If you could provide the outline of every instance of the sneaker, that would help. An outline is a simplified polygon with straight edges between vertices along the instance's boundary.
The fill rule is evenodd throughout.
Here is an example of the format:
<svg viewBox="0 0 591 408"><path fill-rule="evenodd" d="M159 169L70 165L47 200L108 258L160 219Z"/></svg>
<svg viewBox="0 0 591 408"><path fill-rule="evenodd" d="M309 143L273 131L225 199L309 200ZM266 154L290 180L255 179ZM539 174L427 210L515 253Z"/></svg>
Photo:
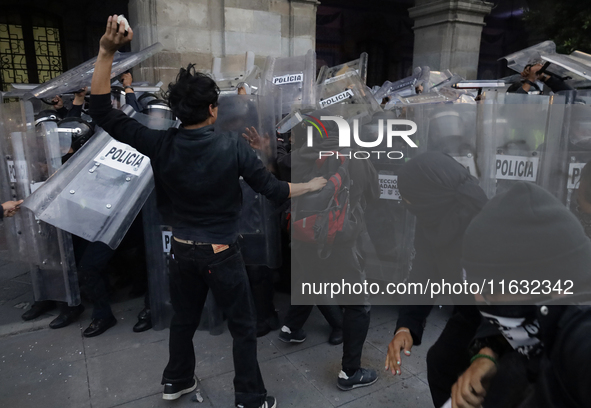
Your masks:
<svg viewBox="0 0 591 408"><path fill-rule="evenodd" d="M373 384L377 381L378 377L376 371L372 369L368 369L360 368L351 376L347 376L345 372L341 370L338 377L337 386L340 390L346 391L361 387L368 386Z"/></svg>
<svg viewBox="0 0 591 408"><path fill-rule="evenodd" d="M289 343L303 343L306 339L306 333L303 329L299 329L293 332L286 326L283 326L279 335L279 339L284 342Z"/></svg>
<svg viewBox="0 0 591 408"><path fill-rule="evenodd" d="M197 380L195 376L192 380L185 382L172 384L168 383L164 385L164 389L162 398L165 400L175 400L179 398L183 395L191 392L195 390L197 386Z"/></svg>
<svg viewBox="0 0 591 408"><path fill-rule="evenodd" d="M277 407L277 403L276 398L271 396L267 396L265 402L259 407L262 408L275 408ZM244 408L244 405L240 404L239 404L235 407L240 408Z"/></svg>

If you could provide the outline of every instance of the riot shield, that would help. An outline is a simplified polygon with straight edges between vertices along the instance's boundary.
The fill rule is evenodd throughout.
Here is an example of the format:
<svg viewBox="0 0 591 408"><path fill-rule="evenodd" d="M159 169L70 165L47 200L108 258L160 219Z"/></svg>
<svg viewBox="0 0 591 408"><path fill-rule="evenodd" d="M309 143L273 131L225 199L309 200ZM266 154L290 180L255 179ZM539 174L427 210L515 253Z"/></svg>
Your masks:
<svg viewBox="0 0 591 408"><path fill-rule="evenodd" d="M450 86L444 86L440 88L434 87L429 91L431 92L408 96L394 95L392 99L387 103L384 109L389 110L407 105L411 106L415 105L432 104L455 103L475 103L475 99L468 91L456 89Z"/></svg>
<svg viewBox="0 0 591 408"><path fill-rule="evenodd" d="M380 104L384 98L390 98L395 95L406 96L416 95L415 88L417 82L417 78L413 76L394 82L386 81L378 91L374 95L375 98Z"/></svg>
<svg viewBox="0 0 591 408"><path fill-rule="evenodd" d="M358 59L341 64L330 68L326 65L321 67L318 76L317 83L318 85L324 83L327 79L336 77L344 74L349 71L356 71L361 79L361 81L365 84L367 80L367 72L368 54L365 52L363 52Z"/></svg>
<svg viewBox="0 0 591 408"><path fill-rule="evenodd" d="M263 265L273 268L279 267L281 263L280 221L280 213L276 206L263 196L251 189L245 181L241 179L240 184L242 189L243 201L242 211L239 228L241 250L246 265ZM216 131L224 131L237 132L236 137L241 137L247 127L255 127L263 141L262 148L256 152L264 163L269 163L274 156L276 151L275 122L275 99L265 96L257 96L238 95L221 97L219 101L218 118L215 124Z"/></svg>
<svg viewBox="0 0 591 408"><path fill-rule="evenodd" d="M507 67L515 71L520 73L524 70L525 66L533 61L540 61L542 55L549 55L556 54L556 46L554 42L550 41L546 41L505 56L500 59L507 59Z"/></svg>
<svg viewBox="0 0 591 408"><path fill-rule="evenodd" d="M26 99L35 98L41 99L70 92L74 92L86 86L90 86L91 81L94 70L96 57L40 85L24 96ZM116 52L111 71L111 78L114 78L145 60L163 49L162 43L156 43L136 53L126 53Z"/></svg>
<svg viewBox="0 0 591 408"><path fill-rule="evenodd" d="M25 199L38 189L61 165L61 158L68 151L71 141L70 132L59 133L55 122L49 121L40 123L34 128L33 108L29 101L2 105L3 126L1 146L6 165L10 168L6 185L10 186L10 198L3 195L2 199ZM7 240L11 245L10 251L13 259L31 264L31 275L35 301L52 300L63 301L73 306L80 303L80 299L72 240L69 234L50 225L37 218L30 211L22 210L15 217L5 220L5 229L8 235Z"/></svg>
<svg viewBox="0 0 591 408"><path fill-rule="evenodd" d="M118 246L152 190L154 183L149 158L127 145L113 139L103 130L98 128L96 134L46 182L24 202L23 206L33 211L38 218L52 225L92 242L101 241L113 248ZM153 119L135 111L130 106L126 106L123 112L148 125Z"/></svg>
<svg viewBox="0 0 591 408"><path fill-rule="evenodd" d="M213 58L212 67L212 75L223 94L230 92L236 93L238 85L245 81L256 68L254 64L255 54L249 50L244 56L229 56L222 58L217 57Z"/></svg>
<svg viewBox="0 0 591 408"><path fill-rule="evenodd" d="M374 94L375 99L381 104L384 98L392 99L396 95L403 97L415 95L417 94L416 88L422 85L423 89L420 93L424 92L425 93L429 92L429 86L428 84L430 75L430 71L429 67L417 67L413 70L413 74L410 76L394 82L386 81Z"/></svg>
<svg viewBox="0 0 591 408"><path fill-rule="evenodd" d="M291 113L293 105L301 105L305 107L313 107L315 103L316 61L316 56L314 50L309 50L305 55L281 58L268 57L264 66L261 82L261 87L265 88L259 95L268 95L267 88L275 86L279 87L281 91L280 102L279 104L281 113L286 114Z"/></svg>
<svg viewBox="0 0 591 408"><path fill-rule="evenodd" d="M556 46L554 42L550 41L546 41L508 55L502 58L507 59L507 67L521 73L527 64L540 63L545 64L544 70L557 76L564 79L569 80L570 85L578 87L583 86L589 86L591 83L591 76L589 68L591 67L591 56L578 50L569 55L559 54L556 51Z"/></svg>
<svg viewBox="0 0 591 408"><path fill-rule="evenodd" d="M513 94L493 91L487 93L481 107L478 127L479 143L488 144L493 143L495 158L487 167L485 171L492 173L496 181L487 192L492 195L506 191L517 181L529 181L544 187L552 192L556 193L555 180L555 166L564 161L560 157L565 101L564 96L556 95L552 97L541 95Z"/></svg>
<svg viewBox="0 0 591 408"><path fill-rule="evenodd" d="M324 109L333 105L342 104L351 105L347 107L347 120L353 120L357 119L363 122L368 122L374 113L382 111L381 107L362 82L358 74L354 71L349 71L344 74L327 80L318 86L317 91L317 108Z"/></svg>
<svg viewBox="0 0 591 408"><path fill-rule="evenodd" d="M560 77L569 79L571 84L578 87L587 86L591 85L591 61L587 58L580 57L585 53L578 53L579 58L566 55L557 54L553 55L542 55L541 58L548 64L545 70L555 74ZM590 57L586 54L587 57Z"/></svg>
<svg viewBox="0 0 591 408"><path fill-rule="evenodd" d="M551 177L556 177L557 181L551 178L557 190L550 190L574 213L580 217L579 202L579 191L582 169L591 159L591 91L585 90L568 92L564 94L567 103L564 116L563 135L565 140L561 147L566 146L564 154L559 157L563 160L555 166Z"/></svg>
<svg viewBox="0 0 591 408"><path fill-rule="evenodd" d="M169 285L169 266L172 235L172 228L166 225L157 207L157 201L155 192L153 192L146 202L142 210L144 227L144 236L146 248L146 254L148 269L148 286L150 302L151 317L154 330L158 331L168 328L174 313L170 298ZM216 306L213 296L210 291L207 296L199 329L208 329L213 336L223 333L223 315L220 309Z"/></svg>

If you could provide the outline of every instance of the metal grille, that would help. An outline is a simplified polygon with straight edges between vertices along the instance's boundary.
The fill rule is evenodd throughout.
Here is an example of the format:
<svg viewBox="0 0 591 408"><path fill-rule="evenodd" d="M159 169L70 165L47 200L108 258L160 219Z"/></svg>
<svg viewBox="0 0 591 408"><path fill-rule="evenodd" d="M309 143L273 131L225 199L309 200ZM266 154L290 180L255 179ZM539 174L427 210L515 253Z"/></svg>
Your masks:
<svg viewBox="0 0 591 408"><path fill-rule="evenodd" d="M39 84L45 82L59 75L63 72L60 33L59 28L57 28L57 22L46 18L33 18L33 39L34 43L38 77Z"/></svg>
<svg viewBox="0 0 591 408"><path fill-rule="evenodd" d="M64 70L62 41L58 19L39 13L31 13L24 10L14 9L0 16L0 87L2 91L7 91L10 83L43 83L61 74Z"/></svg>
<svg viewBox="0 0 591 408"><path fill-rule="evenodd" d="M0 23L0 70L2 90L7 92L8 84L13 83L29 83L26 52L22 26L14 24L4 24Z"/></svg>

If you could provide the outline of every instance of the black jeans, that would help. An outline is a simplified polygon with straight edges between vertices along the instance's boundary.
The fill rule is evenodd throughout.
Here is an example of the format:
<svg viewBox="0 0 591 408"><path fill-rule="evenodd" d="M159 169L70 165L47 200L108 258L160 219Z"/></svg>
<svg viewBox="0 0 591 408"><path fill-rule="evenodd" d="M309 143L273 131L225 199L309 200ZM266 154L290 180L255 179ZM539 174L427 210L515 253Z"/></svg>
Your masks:
<svg viewBox="0 0 591 408"><path fill-rule="evenodd" d="M365 277L359 256L354 244L348 245L334 245L330 256L326 259L319 259L317 255L317 247L305 244L297 243L292 247L299 270L309 272L302 280L311 282L310 276L317 276L321 279L327 270L339 271L342 278L351 283L362 282ZM360 368L363 346L367 336L370 322L370 305L351 305L346 302L351 298L341 298L336 296L332 305L325 305L326 308L335 307L334 303L345 310L342 318L343 340L343 348L342 367L344 371L353 371ZM304 305L296 308L302 307L301 311L296 310L292 313L299 315L295 321L296 331L298 323L303 325L313 307ZM292 318L288 314L285 325L292 328L288 323Z"/></svg>
<svg viewBox="0 0 591 408"><path fill-rule="evenodd" d="M169 348L170 360L163 374L162 384L186 382L193 378L195 369L195 357L192 339L199 323L208 291L210 288L218 306L222 309L228 320L228 327L233 339L233 355L235 372L234 383L236 404L243 404L245 408L260 407L266 398L266 392L257 359L256 314L248 279L241 253L237 244L233 244L227 250L214 254L211 245L190 245L177 242L173 238L172 243L173 256L170 263L170 291L173 308L175 313L171 322Z"/></svg>

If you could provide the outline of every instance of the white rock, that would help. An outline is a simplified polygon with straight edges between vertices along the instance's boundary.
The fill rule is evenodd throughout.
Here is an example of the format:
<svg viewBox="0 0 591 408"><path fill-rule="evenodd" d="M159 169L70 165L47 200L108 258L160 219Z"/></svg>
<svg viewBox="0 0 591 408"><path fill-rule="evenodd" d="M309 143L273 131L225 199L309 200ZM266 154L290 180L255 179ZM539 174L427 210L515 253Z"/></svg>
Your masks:
<svg viewBox="0 0 591 408"><path fill-rule="evenodd" d="M125 15L119 15L117 19L117 23L120 24L124 23L125 29L127 32L129 29L129 24L127 20L124 16Z"/></svg>

